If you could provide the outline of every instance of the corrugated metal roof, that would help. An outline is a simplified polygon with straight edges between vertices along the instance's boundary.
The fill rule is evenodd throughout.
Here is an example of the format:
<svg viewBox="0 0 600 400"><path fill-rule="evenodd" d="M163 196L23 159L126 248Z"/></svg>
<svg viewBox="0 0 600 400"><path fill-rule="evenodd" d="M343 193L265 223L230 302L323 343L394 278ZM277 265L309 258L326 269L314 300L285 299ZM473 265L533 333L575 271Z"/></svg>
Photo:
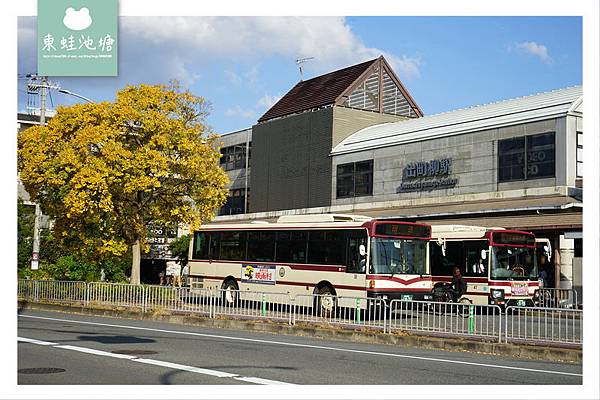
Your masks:
<svg viewBox="0 0 600 400"><path fill-rule="evenodd" d="M576 86L543 93L447 112L404 121L377 125L365 128L353 134L345 139L332 150L332 155L347 153L435 138L466 133L486 129L565 115L570 110L572 105L582 97L582 86Z"/></svg>
<svg viewBox="0 0 600 400"><path fill-rule="evenodd" d="M348 67L298 83L284 96L266 112L263 116L258 119L258 123L271 119L311 109L333 104L338 97L374 63L378 60L376 59L372 60Z"/></svg>

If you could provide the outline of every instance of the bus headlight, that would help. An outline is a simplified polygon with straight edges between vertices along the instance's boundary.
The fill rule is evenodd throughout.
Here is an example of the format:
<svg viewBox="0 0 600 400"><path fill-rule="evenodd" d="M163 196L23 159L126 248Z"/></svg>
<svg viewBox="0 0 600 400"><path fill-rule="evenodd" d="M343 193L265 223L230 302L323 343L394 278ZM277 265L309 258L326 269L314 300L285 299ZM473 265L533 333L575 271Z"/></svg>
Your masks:
<svg viewBox="0 0 600 400"><path fill-rule="evenodd" d="M492 289L490 293L492 299L503 299L504 297L504 291L501 289Z"/></svg>

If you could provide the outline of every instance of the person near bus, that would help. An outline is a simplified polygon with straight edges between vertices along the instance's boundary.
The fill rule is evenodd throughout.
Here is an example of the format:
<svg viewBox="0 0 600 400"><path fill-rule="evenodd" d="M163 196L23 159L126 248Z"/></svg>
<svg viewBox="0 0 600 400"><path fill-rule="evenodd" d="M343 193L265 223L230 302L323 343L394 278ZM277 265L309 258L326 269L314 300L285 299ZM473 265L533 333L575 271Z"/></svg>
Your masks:
<svg viewBox="0 0 600 400"><path fill-rule="evenodd" d="M189 268L188 264L186 263L183 267L181 271L182 281L182 285L185 286L183 287L188 286L188 282Z"/></svg>
<svg viewBox="0 0 600 400"><path fill-rule="evenodd" d="M467 285L463 278L459 267L454 265L453 270L453 275L450 287L453 297L453 302L457 302L460 298L467 290Z"/></svg>

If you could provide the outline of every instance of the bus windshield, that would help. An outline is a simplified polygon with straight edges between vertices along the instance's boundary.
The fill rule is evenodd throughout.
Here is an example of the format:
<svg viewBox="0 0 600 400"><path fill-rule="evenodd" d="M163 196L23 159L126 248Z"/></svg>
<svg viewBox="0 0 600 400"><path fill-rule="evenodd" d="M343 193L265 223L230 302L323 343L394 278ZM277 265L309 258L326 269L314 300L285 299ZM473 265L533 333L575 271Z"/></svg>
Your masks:
<svg viewBox="0 0 600 400"><path fill-rule="evenodd" d="M492 249L492 260L491 279L495 279L526 280L537 279L537 271L535 259L535 249L527 247L495 246Z"/></svg>
<svg viewBox="0 0 600 400"><path fill-rule="evenodd" d="M426 273L426 251L427 241L412 239L386 238L374 237L371 243L371 272L375 274L417 274L421 275Z"/></svg>

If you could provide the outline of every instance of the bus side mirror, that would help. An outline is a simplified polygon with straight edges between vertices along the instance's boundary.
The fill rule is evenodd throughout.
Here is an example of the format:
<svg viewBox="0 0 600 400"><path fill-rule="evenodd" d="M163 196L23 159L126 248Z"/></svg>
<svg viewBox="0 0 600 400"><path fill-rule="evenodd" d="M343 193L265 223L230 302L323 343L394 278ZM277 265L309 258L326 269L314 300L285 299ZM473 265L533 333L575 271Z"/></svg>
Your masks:
<svg viewBox="0 0 600 400"><path fill-rule="evenodd" d="M365 256L366 254L366 250L365 246L361 244L359 247L359 253L361 256Z"/></svg>
<svg viewBox="0 0 600 400"><path fill-rule="evenodd" d="M444 256L446 256L446 242L444 239L440 238L438 238L436 242L438 246L442 247L441 248L442 254Z"/></svg>
<svg viewBox="0 0 600 400"><path fill-rule="evenodd" d="M544 248L544 252L549 262L551 259L551 251L549 246L548 245L544 245L543 250Z"/></svg>

